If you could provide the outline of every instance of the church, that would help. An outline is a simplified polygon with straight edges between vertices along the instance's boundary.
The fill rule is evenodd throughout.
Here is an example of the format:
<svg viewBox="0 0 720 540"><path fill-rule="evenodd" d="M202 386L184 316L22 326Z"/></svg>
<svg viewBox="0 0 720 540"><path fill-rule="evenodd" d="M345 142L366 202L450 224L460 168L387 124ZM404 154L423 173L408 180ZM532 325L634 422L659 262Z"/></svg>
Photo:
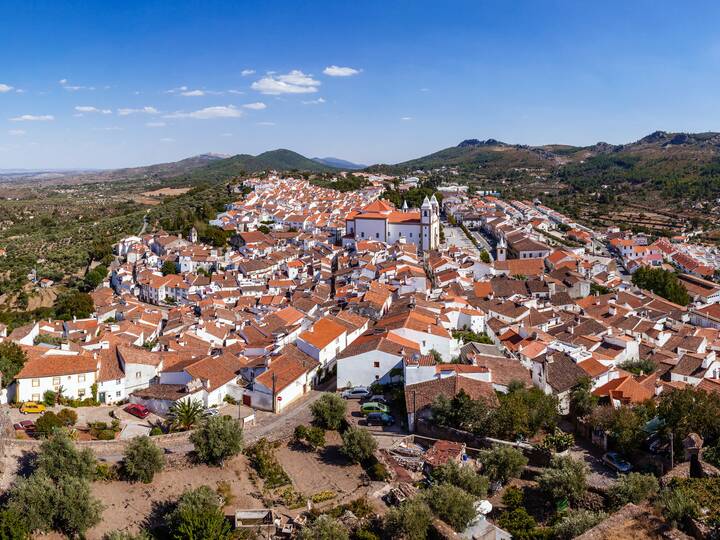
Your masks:
<svg viewBox="0 0 720 540"><path fill-rule="evenodd" d="M414 243L423 251L430 251L438 248L440 242L439 203L433 194L431 199L425 198L420 210L408 210L406 202L400 211L386 201L379 199L369 204L360 210L351 212L346 218L346 231L348 236L356 241L364 240L377 240L387 243L393 243L402 239L409 243Z"/></svg>

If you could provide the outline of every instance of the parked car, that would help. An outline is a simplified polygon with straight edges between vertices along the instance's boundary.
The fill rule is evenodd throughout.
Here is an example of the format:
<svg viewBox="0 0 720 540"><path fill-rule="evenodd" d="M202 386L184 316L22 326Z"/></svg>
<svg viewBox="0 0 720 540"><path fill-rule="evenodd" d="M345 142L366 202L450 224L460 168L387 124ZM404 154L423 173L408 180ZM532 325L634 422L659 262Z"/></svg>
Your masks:
<svg viewBox="0 0 720 540"><path fill-rule="evenodd" d="M367 402L361 406L361 413L366 416L371 413L375 412L389 414L389 408L385 405L381 403L373 402Z"/></svg>
<svg viewBox="0 0 720 540"><path fill-rule="evenodd" d="M358 386L343 391L341 395L342 399L362 399L362 398L370 395L370 391L366 387Z"/></svg>
<svg viewBox="0 0 720 540"><path fill-rule="evenodd" d="M139 404L130 404L124 408L125 412L141 419L145 419L151 412L143 405Z"/></svg>
<svg viewBox="0 0 720 540"><path fill-rule="evenodd" d="M24 402L19 411L23 414L38 414L43 412L47 409L45 405L41 403L31 402Z"/></svg>
<svg viewBox="0 0 720 540"><path fill-rule="evenodd" d="M367 425L372 425L389 426L394 424L395 420L393 416L389 414L380 412L372 412L367 415L366 421Z"/></svg>
<svg viewBox="0 0 720 540"><path fill-rule="evenodd" d="M14 424L13 427L16 430L34 430L35 428L35 424L33 421L29 420L24 420L22 421Z"/></svg>
<svg viewBox="0 0 720 540"><path fill-rule="evenodd" d="M665 440L661 437L657 435L652 435L646 439L644 445L646 449L650 452L654 454L661 454L669 452L670 447L669 442Z"/></svg>
<svg viewBox="0 0 720 540"><path fill-rule="evenodd" d="M204 411L204 415L208 417L210 417L219 416L220 414L219 410L216 408L209 408Z"/></svg>
<svg viewBox="0 0 720 540"><path fill-rule="evenodd" d="M361 399L361 402L372 402L381 403L385 405L389 405L389 404L384 395L380 394L371 394L373 395L368 395L368 396Z"/></svg>
<svg viewBox="0 0 720 540"><path fill-rule="evenodd" d="M624 459L619 453L615 452L607 452L603 457L603 462L616 471L620 473L626 473L630 472L633 468L631 464Z"/></svg>

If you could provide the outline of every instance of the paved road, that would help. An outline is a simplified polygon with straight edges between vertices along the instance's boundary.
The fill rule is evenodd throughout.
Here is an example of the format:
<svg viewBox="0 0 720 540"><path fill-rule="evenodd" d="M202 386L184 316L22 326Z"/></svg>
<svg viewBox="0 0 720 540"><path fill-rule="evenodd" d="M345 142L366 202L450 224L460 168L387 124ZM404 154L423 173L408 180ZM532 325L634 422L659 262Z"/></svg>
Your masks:
<svg viewBox="0 0 720 540"><path fill-rule="evenodd" d="M443 222L443 227L446 244L449 246L454 245L462 249L468 250L472 255L479 258L480 256L480 251L475 246L467 237L461 228L453 226L446 222Z"/></svg>

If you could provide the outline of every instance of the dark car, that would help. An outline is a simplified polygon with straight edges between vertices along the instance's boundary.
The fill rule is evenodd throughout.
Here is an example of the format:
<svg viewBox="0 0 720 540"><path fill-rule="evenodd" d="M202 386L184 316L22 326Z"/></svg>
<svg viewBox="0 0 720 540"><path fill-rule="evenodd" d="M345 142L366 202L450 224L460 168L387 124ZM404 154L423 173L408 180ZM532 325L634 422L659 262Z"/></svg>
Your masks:
<svg viewBox="0 0 720 540"><path fill-rule="evenodd" d="M394 424L395 420L393 416L389 414L380 412L372 412L367 415L366 421L367 425L372 425L389 426Z"/></svg>
<svg viewBox="0 0 720 540"><path fill-rule="evenodd" d="M384 405L389 405L388 401L383 395L379 394L372 394L374 395L369 395L365 397L361 398L361 403L372 402L380 403Z"/></svg>
<svg viewBox="0 0 720 540"><path fill-rule="evenodd" d="M124 408L125 412L141 419L145 419L151 412L145 406L138 404L131 404Z"/></svg>
<svg viewBox="0 0 720 540"><path fill-rule="evenodd" d="M35 424L33 421L29 420L24 420L20 422L13 425L14 430L30 430L30 431L35 429Z"/></svg>

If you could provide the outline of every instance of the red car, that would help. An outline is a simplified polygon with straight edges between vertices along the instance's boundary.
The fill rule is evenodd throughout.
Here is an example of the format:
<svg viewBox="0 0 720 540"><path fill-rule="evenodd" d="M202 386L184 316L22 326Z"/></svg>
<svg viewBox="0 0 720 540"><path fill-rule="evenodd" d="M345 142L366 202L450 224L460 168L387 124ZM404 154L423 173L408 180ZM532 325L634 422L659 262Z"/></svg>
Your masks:
<svg viewBox="0 0 720 540"><path fill-rule="evenodd" d="M151 413L145 406L138 404L130 404L124 408L124 411L128 413L141 419L145 418Z"/></svg>
<svg viewBox="0 0 720 540"><path fill-rule="evenodd" d="M35 429L35 424L33 421L29 420L24 420L20 422L13 425L14 429L17 430L30 430L30 431Z"/></svg>

